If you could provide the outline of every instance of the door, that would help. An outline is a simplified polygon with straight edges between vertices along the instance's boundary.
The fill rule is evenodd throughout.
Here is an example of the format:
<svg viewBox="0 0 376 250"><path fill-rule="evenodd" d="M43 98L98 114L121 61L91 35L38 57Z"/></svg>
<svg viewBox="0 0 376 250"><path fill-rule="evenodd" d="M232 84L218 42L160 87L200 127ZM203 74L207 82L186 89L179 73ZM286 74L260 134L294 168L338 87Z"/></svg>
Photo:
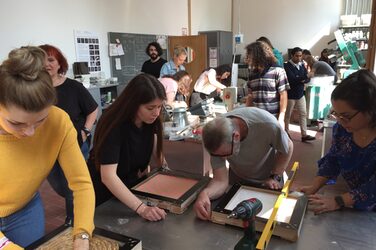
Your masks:
<svg viewBox="0 0 376 250"><path fill-rule="evenodd" d="M201 73L201 72L207 68L207 39L206 35L198 35L194 36L168 36L169 42L169 52L170 58L173 54L173 50L176 45L180 45L186 48L188 53L187 60L189 61L184 65L187 72L191 75L193 79L191 89L192 89L194 84Z"/></svg>

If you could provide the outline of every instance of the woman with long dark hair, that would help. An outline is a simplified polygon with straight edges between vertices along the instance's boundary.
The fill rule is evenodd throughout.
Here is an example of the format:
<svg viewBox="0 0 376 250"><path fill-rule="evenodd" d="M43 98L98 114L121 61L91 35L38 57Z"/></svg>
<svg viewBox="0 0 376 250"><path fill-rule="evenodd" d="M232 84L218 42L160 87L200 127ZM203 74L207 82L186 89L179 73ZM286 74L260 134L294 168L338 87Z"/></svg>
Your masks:
<svg viewBox="0 0 376 250"><path fill-rule="evenodd" d="M147 173L151 157L154 156L156 161L162 166L164 159L162 152L163 128L160 113L162 105L166 98L164 87L155 77L147 74L140 74L132 79L121 94L115 101L104 113L100 119L96 128L94 139L94 145L91 157L95 163L90 166L95 187L97 204L99 204L114 196L137 213L142 217L148 220L153 221L164 219L166 214L164 210L146 205L128 189L140 181ZM97 171L94 172L93 165L95 165Z"/></svg>

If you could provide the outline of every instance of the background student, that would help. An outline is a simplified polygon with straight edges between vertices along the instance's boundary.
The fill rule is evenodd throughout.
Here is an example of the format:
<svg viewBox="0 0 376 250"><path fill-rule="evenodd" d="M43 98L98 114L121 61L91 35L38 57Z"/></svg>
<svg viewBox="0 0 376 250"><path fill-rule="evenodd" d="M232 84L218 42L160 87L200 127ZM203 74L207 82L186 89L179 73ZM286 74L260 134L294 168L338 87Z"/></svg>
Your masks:
<svg viewBox="0 0 376 250"><path fill-rule="evenodd" d="M184 64L186 60L188 54L186 49L184 47L177 45L179 46L174 47L173 53L173 57L167 62L162 66L160 73L160 77L162 77L165 75L173 75L179 71L184 70L185 70Z"/></svg>
<svg viewBox="0 0 376 250"><path fill-rule="evenodd" d="M266 37L262 36L263 37L259 37L256 41L259 41L264 42L271 48L274 55L277 60L277 64L279 67L283 67L284 59L282 54L278 49L274 48L270 40Z"/></svg>
<svg viewBox="0 0 376 250"><path fill-rule="evenodd" d="M248 88L248 95L246 101L246 106L254 106L266 110L275 116L278 120L284 129L284 121L287 104L287 90L290 88L286 73L284 69L278 66L277 61L270 46L266 43L261 41L256 41L246 46L248 60L247 60L250 70L249 79L247 84Z"/></svg>
<svg viewBox="0 0 376 250"><path fill-rule="evenodd" d="M45 69L47 70L51 77L53 85L57 93L57 101L56 106L67 112L77 132L77 139L84 157L86 159L88 158L91 139L91 132L98 113L98 106L92 96L85 87L81 83L66 77L65 75L68 69L68 64L66 59L59 49L51 45L46 44L40 46L47 54L45 65ZM65 198L66 210L66 217L65 224L73 224L73 195L71 190L70 190L66 179L58 161L57 160L51 172L48 177L48 180L52 188L61 196Z"/></svg>
<svg viewBox="0 0 376 250"><path fill-rule="evenodd" d="M288 98L286 113L284 121L285 123L285 129L287 133L289 133L289 129L290 119L295 106L297 110L299 115L299 120L301 135L301 141L304 142L309 141L317 139L316 138L307 134L307 115L306 100L304 90L305 84L309 82L307 70L304 65L302 61L302 49L298 47L294 47L291 52L291 59L284 63L284 68L286 72L290 86L290 88L287 92Z"/></svg>
<svg viewBox="0 0 376 250"><path fill-rule="evenodd" d="M201 73L194 86L194 91L192 94L190 101L190 106L193 106L204 100L212 97L216 97L220 95L222 90L230 85L227 79L230 79L231 71L231 66L227 64L223 64L215 68L210 68L205 70Z"/></svg>
<svg viewBox="0 0 376 250"><path fill-rule="evenodd" d="M163 50L158 42L152 42L150 43L149 43L145 51L145 52L150 58L150 59L144 62L141 69L141 72L147 73L159 78L160 74L161 67L168 61L161 57L162 53L163 55Z"/></svg>
<svg viewBox="0 0 376 250"><path fill-rule="evenodd" d="M184 69L171 76L169 75L164 75L163 77L159 78L160 83L161 82L165 89L167 99L166 100L166 104L170 105L172 107L187 107L186 100L188 99L190 90L190 85L192 81L192 79L188 72L187 73Z"/></svg>

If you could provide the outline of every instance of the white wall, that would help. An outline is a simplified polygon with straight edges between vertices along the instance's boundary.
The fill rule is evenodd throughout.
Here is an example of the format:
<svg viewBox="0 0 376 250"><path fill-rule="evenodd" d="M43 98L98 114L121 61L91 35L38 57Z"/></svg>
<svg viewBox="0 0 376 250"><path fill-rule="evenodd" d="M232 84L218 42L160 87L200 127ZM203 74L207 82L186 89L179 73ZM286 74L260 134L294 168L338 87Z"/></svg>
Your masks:
<svg viewBox="0 0 376 250"><path fill-rule="evenodd" d="M151 34L181 35L182 28L188 28L188 0L66 0L62 1L54 0L0 0L0 61L4 60L11 49L24 45L37 45L47 43L54 45L60 48L66 56L70 65L75 61L74 30L89 31L99 34L101 49L101 64L106 76L110 77L110 70L108 52L107 32L121 32ZM286 54L287 48L298 46L304 48L311 49L314 54L318 54L323 48L327 47L327 42L334 39L333 32L338 26L343 0L208 0L191 0L191 34L196 35L198 31L219 30L238 32L238 21L240 21L241 32L244 33L245 42L238 47L238 52L244 53L244 46L262 35L267 36L278 49ZM232 14L232 1L235 8Z"/></svg>
<svg viewBox="0 0 376 250"><path fill-rule="evenodd" d="M25 45L38 45L47 43L59 47L67 58L70 65L76 60L74 41L74 30L87 31L97 33L100 39L101 59L102 68L108 78L110 74L110 70L107 47L108 43L107 32L119 32L149 34L181 35L182 28L188 28L188 0L175 1L167 0L66 0L62 1L54 0L0 0L0 61L4 60L10 50ZM199 30L213 28L222 30L231 28L231 22L227 20L220 20L213 15L206 15L204 21L192 25L195 32ZM199 1L193 0L195 6L191 12L196 13L210 13L212 6L198 7ZM231 14L231 10L224 6L218 6L221 14L227 12ZM218 0L222 2L231 2L231 0ZM214 4L215 0L209 0ZM211 7L205 10L206 7Z"/></svg>
<svg viewBox="0 0 376 250"><path fill-rule="evenodd" d="M238 33L238 25L240 21L240 32L244 34L244 43L236 47L237 51L243 55L245 52L244 47L261 36L265 36L269 38L274 46L286 55L288 48L292 48L297 46L306 49L310 49L314 55L319 55L323 48L334 48L336 44L335 42L329 45L326 43L334 39L334 31L338 29L339 23L339 17L343 10L343 4L344 0L265 0L261 1L257 0L234 0L234 12L233 33Z"/></svg>
<svg viewBox="0 0 376 250"><path fill-rule="evenodd" d="M192 28L191 33L193 35L197 35L199 31L209 31L213 30L232 31L231 23L232 15L231 11L232 7L232 0L191 0L192 17L191 24Z"/></svg>

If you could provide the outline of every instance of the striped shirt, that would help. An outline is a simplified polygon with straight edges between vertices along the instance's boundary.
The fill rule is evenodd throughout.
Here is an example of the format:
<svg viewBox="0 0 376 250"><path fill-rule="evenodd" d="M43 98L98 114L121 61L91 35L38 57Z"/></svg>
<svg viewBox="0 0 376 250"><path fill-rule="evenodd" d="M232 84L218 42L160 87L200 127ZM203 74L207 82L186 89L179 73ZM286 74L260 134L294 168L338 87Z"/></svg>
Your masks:
<svg viewBox="0 0 376 250"><path fill-rule="evenodd" d="M251 73L247 84L248 88L248 92L252 94L253 100L253 106L263 109L269 112L277 117L279 113L280 109L280 93L289 89L290 89L286 73L284 69L280 67L272 66L262 72L263 73Z"/></svg>

